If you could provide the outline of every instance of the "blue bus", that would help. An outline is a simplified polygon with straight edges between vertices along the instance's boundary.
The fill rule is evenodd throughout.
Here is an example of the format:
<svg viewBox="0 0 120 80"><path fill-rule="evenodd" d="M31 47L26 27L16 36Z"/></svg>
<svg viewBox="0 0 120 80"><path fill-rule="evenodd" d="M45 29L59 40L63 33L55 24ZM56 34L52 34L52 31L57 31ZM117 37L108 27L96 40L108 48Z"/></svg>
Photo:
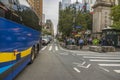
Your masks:
<svg viewBox="0 0 120 80"><path fill-rule="evenodd" d="M27 1L28 0L0 0L0 80L13 80L19 72L25 68L23 67L26 67L28 63L32 63L39 52L41 45L41 26L39 25L39 21L40 21L38 17L34 11L30 6Z"/></svg>

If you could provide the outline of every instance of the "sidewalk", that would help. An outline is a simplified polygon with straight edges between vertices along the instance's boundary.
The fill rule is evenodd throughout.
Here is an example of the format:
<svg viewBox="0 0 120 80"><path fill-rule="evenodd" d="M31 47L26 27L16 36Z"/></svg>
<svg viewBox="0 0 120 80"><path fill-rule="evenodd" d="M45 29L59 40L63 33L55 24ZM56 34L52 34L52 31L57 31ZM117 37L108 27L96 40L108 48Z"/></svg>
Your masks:
<svg viewBox="0 0 120 80"><path fill-rule="evenodd" d="M72 50L83 50L88 51L89 49L89 45L84 45L82 49L80 49L80 46L74 45L65 45L65 43L60 43L60 45L64 48Z"/></svg>
<svg viewBox="0 0 120 80"><path fill-rule="evenodd" d="M82 49L80 49L80 46L74 45L67 45L66 47L65 43L60 43L60 45L64 48L71 50L79 50L86 51L90 51L89 48L91 45L84 45ZM115 48L115 52L120 52L120 48Z"/></svg>

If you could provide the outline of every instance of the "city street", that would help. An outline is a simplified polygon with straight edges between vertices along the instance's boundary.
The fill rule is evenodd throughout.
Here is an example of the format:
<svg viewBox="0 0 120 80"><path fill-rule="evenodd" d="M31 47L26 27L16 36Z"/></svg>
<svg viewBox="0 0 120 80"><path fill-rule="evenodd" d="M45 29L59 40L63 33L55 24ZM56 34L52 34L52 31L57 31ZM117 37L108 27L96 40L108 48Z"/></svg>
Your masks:
<svg viewBox="0 0 120 80"><path fill-rule="evenodd" d="M32 64L28 66L17 76L15 80L119 80L120 78L120 56L119 52L109 53L99 53L88 51L81 51L67 50L60 47L58 43L54 42L50 43L52 44L48 44L48 45L43 47L35 60Z"/></svg>

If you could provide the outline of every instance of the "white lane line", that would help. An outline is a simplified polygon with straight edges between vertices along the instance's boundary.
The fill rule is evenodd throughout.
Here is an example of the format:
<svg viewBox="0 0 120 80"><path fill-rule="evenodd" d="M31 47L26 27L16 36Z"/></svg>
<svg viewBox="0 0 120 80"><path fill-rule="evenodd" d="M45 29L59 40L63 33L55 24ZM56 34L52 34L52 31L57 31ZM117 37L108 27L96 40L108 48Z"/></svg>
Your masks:
<svg viewBox="0 0 120 80"><path fill-rule="evenodd" d="M92 65L90 64L86 65L88 66L78 65L78 67L86 68L87 69Z"/></svg>
<svg viewBox="0 0 120 80"><path fill-rule="evenodd" d="M55 47L56 51L58 51L58 47L57 46Z"/></svg>
<svg viewBox="0 0 120 80"><path fill-rule="evenodd" d="M73 53L71 54L74 56L77 54Z"/></svg>
<svg viewBox="0 0 120 80"><path fill-rule="evenodd" d="M91 59L88 61L97 62L120 62L120 60L105 60L95 59Z"/></svg>
<svg viewBox="0 0 120 80"><path fill-rule="evenodd" d="M119 56L120 58L120 55L114 54L105 54L95 53L97 54L91 53L92 54L88 53L90 54L75 54L79 56L79 55L82 56L87 56L91 57L95 56L93 57L101 56L105 57L105 56L109 57L113 57L117 56L115 57Z"/></svg>
<svg viewBox="0 0 120 80"><path fill-rule="evenodd" d="M45 50L47 46L46 46L41 49L41 50Z"/></svg>
<svg viewBox="0 0 120 80"><path fill-rule="evenodd" d="M61 55L68 55L68 53L58 53Z"/></svg>
<svg viewBox="0 0 120 80"><path fill-rule="evenodd" d="M106 66L111 67L109 66L114 67L120 66L120 64L97 64L100 66Z"/></svg>
<svg viewBox="0 0 120 80"><path fill-rule="evenodd" d="M80 73L80 70L75 67L73 68L76 72Z"/></svg>
<svg viewBox="0 0 120 80"><path fill-rule="evenodd" d="M73 62L73 64L77 65L81 65L81 63Z"/></svg>
<svg viewBox="0 0 120 80"><path fill-rule="evenodd" d="M101 58L99 59L120 59L120 57L115 56L117 57L95 57L85 56L82 58L88 58L97 59Z"/></svg>
<svg viewBox="0 0 120 80"><path fill-rule="evenodd" d="M80 65L84 65L86 62L85 61Z"/></svg>
<svg viewBox="0 0 120 80"><path fill-rule="evenodd" d="M107 69L102 67L98 67L101 69L107 72L111 72Z"/></svg>
<svg viewBox="0 0 120 80"><path fill-rule="evenodd" d="M83 52L75 54L79 56L80 54L80 56L84 56L89 55L87 56L97 55L101 55L98 53L90 53L88 52L90 54L86 54L87 52L81 53Z"/></svg>
<svg viewBox="0 0 120 80"><path fill-rule="evenodd" d="M53 50L52 49L52 46L50 46L49 51Z"/></svg>
<svg viewBox="0 0 120 80"><path fill-rule="evenodd" d="M92 65L90 64L89 64L85 67L88 68Z"/></svg>
<svg viewBox="0 0 120 80"><path fill-rule="evenodd" d="M117 73L120 73L120 70L113 70Z"/></svg>

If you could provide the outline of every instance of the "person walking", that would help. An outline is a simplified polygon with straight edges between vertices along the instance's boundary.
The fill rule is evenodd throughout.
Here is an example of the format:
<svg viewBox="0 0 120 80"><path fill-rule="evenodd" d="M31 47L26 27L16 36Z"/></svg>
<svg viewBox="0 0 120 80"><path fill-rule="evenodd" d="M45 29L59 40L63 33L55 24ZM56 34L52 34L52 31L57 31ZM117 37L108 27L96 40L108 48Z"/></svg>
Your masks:
<svg viewBox="0 0 120 80"><path fill-rule="evenodd" d="M82 49L84 44L84 40L81 38L80 37L79 42L80 49Z"/></svg>

